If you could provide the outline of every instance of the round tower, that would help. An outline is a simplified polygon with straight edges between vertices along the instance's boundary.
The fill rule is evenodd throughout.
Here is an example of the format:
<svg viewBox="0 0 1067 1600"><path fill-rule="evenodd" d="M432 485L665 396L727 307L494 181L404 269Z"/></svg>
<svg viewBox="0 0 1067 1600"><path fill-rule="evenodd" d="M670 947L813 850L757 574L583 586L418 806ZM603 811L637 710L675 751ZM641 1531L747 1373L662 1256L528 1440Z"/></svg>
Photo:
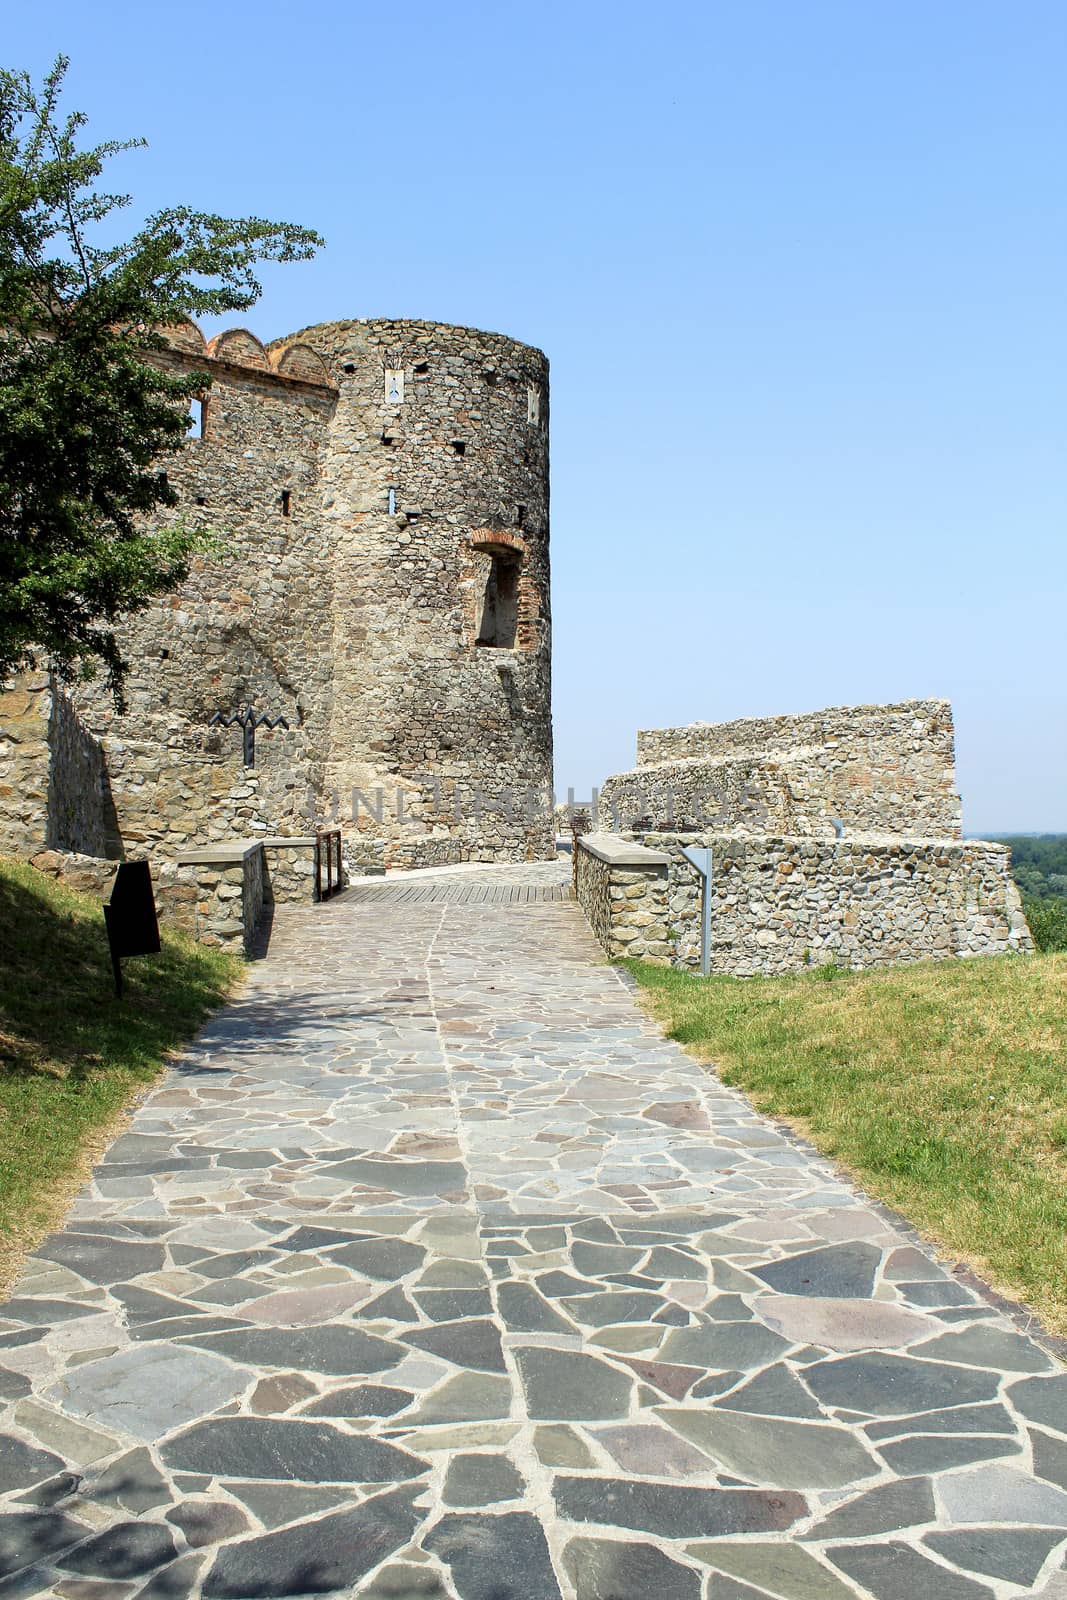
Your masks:
<svg viewBox="0 0 1067 1600"><path fill-rule="evenodd" d="M340 394L321 457L322 517L331 570L321 578L333 591L333 697L326 751L326 788L338 801L352 863L414 866L466 860L538 859L552 854L548 466L548 365L543 353L499 335L420 321L371 320L324 323L278 343L310 345L325 361Z"/></svg>

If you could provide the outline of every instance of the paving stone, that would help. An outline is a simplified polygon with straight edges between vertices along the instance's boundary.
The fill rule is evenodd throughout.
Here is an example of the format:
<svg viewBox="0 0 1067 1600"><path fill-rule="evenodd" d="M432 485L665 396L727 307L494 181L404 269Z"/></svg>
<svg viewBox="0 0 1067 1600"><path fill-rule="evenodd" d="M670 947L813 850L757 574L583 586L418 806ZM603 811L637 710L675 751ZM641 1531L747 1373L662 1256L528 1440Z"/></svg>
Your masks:
<svg viewBox="0 0 1067 1600"><path fill-rule="evenodd" d="M583 1420L620 1417L628 1413L633 1386L632 1381L621 1371L583 1353L538 1347L527 1347L516 1350L516 1359L526 1396L529 1415L536 1420Z"/></svg>
<svg viewBox="0 0 1067 1600"><path fill-rule="evenodd" d="M420 1288L414 1292L414 1299L423 1312L434 1321L445 1322L467 1318L492 1315L493 1307L491 1295L486 1289L424 1290Z"/></svg>
<svg viewBox="0 0 1067 1600"><path fill-rule="evenodd" d="M1005 1457L1020 1453L1023 1447L1018 1439L1001 1437L946 1436L905 1438L879 1446L880 1455L894 1472L904 1475L941 1472L980 1461Z"/></svg>
<svg viewBox="0 0 1067 1600"><path fill-rule="evenodd" d="M145 1585L137 1589L135 1600L189 1600L196 1592L197 1579L204 1559L198 1554L186 1554L153 1575Z"/></svg>
<svg viewBox="0 0 1067 1600"><path fill-rule="evenodd" d="M577 1538L568 1543L563 1554L564 1566L575 1588L575 1600L648 1600L651 1595L663 1600L700 1600L702 1580L698 1572L668 1557L651 1545L617 1540L607 1541Z"/></svg>
<svg viewBox="0 0 1067 1600"><path fill-rule="evenodd" d="M249 1329L239 1332L200 1336L190 1339L186 1347L194 1345L250 1367L300 1368L306 1371L339 1376L379 1372L394 1366L403 1358L404 1348L345 1324L327 1324L318 1327L295 1329Z"/></svg>
<svg viewBox="0 0 1067 1600"><path fill-rule="evenodd" d="M620 1361L637 1375L642 1381L670 1398L677 1400L682 1399L693 1387L696 1381L703 1376L703 1369L699 1367L621 1356ZM736 1373L731 1375L735 1382L741 1375Z"/></svg>
<svg viewBox="0 0 1067 1600"><path fill-rule="evenodd" d="M381 1319L399 1323L417 1323L422 1320L420 1314L400 1288L394 1288L375 1299L366 1303L362 1308L362 1317L369 1321Z"/></svg>
<svg viewBox="0 0 1067 1600"><path fill-rule="evenodd" d="M7 1301L2 1308L4 1318L48 1327L72 1320L81 1319L99 1313L102 1308L97 1303L38 1299L22 1296Z"/></svg>
<svg viewBox="0 0 1067 1600"><path fill-rule="evenodd" d="M992 1374L968 1370L946 1364L923 1361L891 1352L849 1356L806 1367L802 1379L824 1406L837 1407L879 1415L918 1412L959 1404L975 1404L995 1398L999 1381Z"/></svg>
<svg viewBox="0 0 1067 1600"><path fill-rule="evenodd" d="M139 1514L172 1502L173 1494L166 1480L154 1463L147 1449L139 1448L128 1452L112 1463L99 1476L85 1482L81 1492L95 1501L118 1505L131 1512Z"/></svg>
<svg viewBox="0 0 1067 1600"><path fill-rule="evenodd" d="M587 1326L600 1327L629 1321L646 1322L664 1306L662 1296L647 1293L615 1289L611 1291L580 1297L564 1297L560 1302L564 1310L574 1321Z"/></svg>
<svg viewBox="0 0 1067 1600"><path fill-rule="evenodd" d="M382 1161L364 1158L338 1163L332 1168L331 1175L350 1183L401 1195L423 1196L452 1194L461 1196L466 1190L467 1175L465 1167L460 1162L434 1162Z"/></svg>
<svg viewBox="0 0 1067 1600"><path fill-rule="evenodd" d="M439 1324L431 1328L405 1334L405 1342L418 1349L424 1350L460 1366L488 1372L505 1372L499 1331L493 1323L487 1320L466 1320L461 1322Z"/></svg>
<svg viewBox="0 0 1067 1600"><path fill-rule="evenodd" d="M998 1403L959 1407L870 1423L863 1430L872 1441L889 1439L912 1433L935 1433L1012 1434L1016 1432L1015 1424L1004 1407Z"/></svg>
<svg viewBox="0 0 1067 1600"><path fill-rule="evenodd" d="M350 1284L337 1284L268 1294L247 1305L242 1313L245 1318L258 1324L276 1327L287 1327L317 1325L341 1317L371 1296L370 1286L356 1279Z"/></svg>
<svg viewBox="0 0 1067 1600"><path fill-rule="evenodd" d="M369 1278L392 1282L406 1276L418 1268L425 1260L426 1252L420 1245L401 1239L371 1239L352 1243L331 1253L331 1260L340 1263Z"/></svg>
<svg viewBox="0 0 1067 1600"><path fill-rule="evenodd" d="M1007 1467L989 1466L945 1476L941 1484L941 1494L949 1517L954 1524L1019 1523L1067 1527L1067 1494L1047 1484Z"/></svg>
<svg viewBox="0 0 1067 1600"><path fill-rule="evenodd" d="M544 1533L538 1519L526 1513L483 1514L472 1516L445 1514L423 1541L425 1548L449 1564L452 1581L461 1600L500 1600L511 1593L526 1600L561 1600Z"/></svg>
<svg viewBox="0 0 1067 1600"><path fill-rule="evenodd" d="M869 1297L873 1291L876 1273L881 1261L882 1251L871 1245L859 1241L836 1244L799 1253L755 1270L754 1275L769 1287L782 1294L793 1294L808 1297Z"/></svg>
<svg viewBox="0 0 1067 1600"><path fill-rule="evenodd" d="M593 1435L623 1470L641 1475L681 1479L714 1473L714 1464L703 1452L689 1445L668 1429L653 1423L631 1424L592 1430Z"/></svg>
<svg viewBox="0 0 1067 1600"><path fill-rule="evenodd" d="M268 1530L292 1524L341 1507L350 1508L358 1493L350 1486L327 1488L313 1488L292 1483L227 1480L221 1485L225 1490L253 1513ZM202 1480L201 1488L205 1488L211 1480Z"/></svg>
<svg viewBox="0 0 1067 1600"><path fill-rule="evenodd" d="M32 1389L32 1385L21 1373L0 1368L0 1402L6 1402L20 1398L30 1393Z"/></svg>
<svg viewBox="0 0 1067 1600"><path fill-rule="evenodd" d="M912 1354L933 1360L959 1363L973 1367L986 1367L998 1371L1038 1373L1052 1371L1053 1364L1049 1357L1030 1340L1021 1335L986 1326L974 1326L942 1335L913 1349Z"/></svg>
<svg viewBox="0 0 1067 1600"><path fill-rule="evenodd" d="M167 1520L180 1529L191 1547L200 1547L231 1538L248 1530L248 1519L238 1507L227 1501L216 1501L187 1499L167 1512Z"/></svg>
<svg viewBox="0 0 1067 1600"><path fill-rule="evenodd" d="M427 1464L384 1441L345 1433L323 1422L233 1417L209 1420L195 1425L160 1446L166 1466L219 1476L267 1478L308 1482L379 1482L409 1479L427 1469Z"/></svg>
<svg viewBox="0 0 1067 1600"><path fill-rule="evenodd" d="M405 1425L418 1426L430 1423L487 1420L508 1417L511 1405L511 1385L509 1379L474 1373L461 1373L446 1381L426 1397L405 1419Z"/></svg>
<svg viewBox="0 0 1067 1600"><path fill-rule="evenodd" d="M445 1504L452 1507L482 1506L523 1496L524 1480L506 1456L493 1454L459 1454L450 1461L442 1493Z"/></svg>
<svg viewBox="0 0 1067 1600"><path fill-rule="evenodd" d="M409 1406L415 1397L412 1391L385 1385L359 1385L333 1391L301 1409L303 1416L352 1417L389 1417Z"/></svg>
<svg viewBox="0 0 1067 1600"><path fill-rule="evenodd" d="M0 1493L28 1487L50 1477L64 1467L64 1461L55 1454L29 1446L22 1440L12 1434L0 1434Z"/></svg>
<svg viewBox="0 0 1067 1600"><path fill-rule="evenodd" d="M327 1515L254 1538L242 1540L222 1547L205 1579L202 1593L211 1600L269 1600L296 1595L324 1594L353 1585L409 1540L420 1517L412 1505L418 1489L402 1488L377 1495L354 1509Z"/></svg>
<svg viewBox="0 0 1067 1600"><path fill-rule="evenodd" d="M645 1253L642 1249L611 1244L600 1244L577 1240L571 1248L571 1257L575 1270L586 1278L594 1278L609 1273L628 1272L635 1267Z"/></svg>
<svg viewBox="0 0 1067 1600"><path fill-rule="evenodd" d="M171 1534L164 1526L148 1522L124 1522L105 1531L58 1558L58 1566L82 1575L114 1579L132 1577L148 1573L174 1559L178 1553Z"/></svg>
<svg viewBox="0 0 1067 1600"><path fill-rule="evenodd" d="M431 1569L408 1564L394 1563L384 1568L375 1575L367 1588L360 1590L360 1600L450 1600L450 1595L438 1573Z"/></svg>
<svg viewBox="0 0 1067 1600"><path fill-rule="evenodd" d="M1050 1530L993 1528L940 1531L927 1534L923 1541L930 1549L955 1565L969 1571L1032 1587L1051 1549L1067 1538L1067 1530L1062 1528Z"/></svg>
<svg viewBox="0 0 1067 1600"><path fill-rule="evenodd" d="M1067 1435L1067 1374L1044 1379L1038 1378L1025 1379L1010 1386L1007 1392L1012 1405L1028 1420Z"/></svg>
<svg viewBox="0 0 1067 1600"><path fill-rule="evenodd" d="M64 1513L56 1511L9 1512L0 1517L0 1578L8 1576L36 1563L51 1559L87 1537L91 1530Z"/></svg>
<svg viewBox="0 0 1067 1600"><path fill-rule="evenodd" d="M767 1365L785 1353L791 1346L770 1330L758 1324L724 1323L679 1329L670 1333L658 1353L665 1362L723 1370L746 1370Z"/></svg>
<svg viewBox="0 0 1067 1600"><path fill-rule="evenodd" d="M754 1592L771 1594L781 1600L855 1600L855 1591L801 1545L751 1541L741 1544L711 1542L688 1545L686 1552L718 1573L722 1573L758 1586ZM716 1595L716 1586L713 1582L710 1594Z"/></svg>
<svg viewBox="0 0 1067 1600"><path fill-rule="evenodd" d="M710 1407L697 1411L664 1406L660 1413L670 1426L734 1475L753 1483L778 1484L791 1489L821 1489L842 1487L879 1474L882 1467L851 1431L842 1427L727 1412Z"/></svg>
<svg viewBox="0 0 1067 1600"><path fill-rule="evenodd" d="M801 1537L814 1540L857 1539L900 1530L934 1521L937 1514L930 1479L918 1477L893 1481L868 1490L839 1505Z"/></svg>
<svg viewBox="0 0 1067 1600"><path fill-rule="evenodd" d="M886 1544L843 1546L827 1551L828 1559L848 1575L866 1587L877 1600L914 1600L917 1595L937 1596L937 1600L994 1600L994 1591L986 1585L953 1573L945 1567L928 1559L908 1545L892 1540Z"/></svg>
<svg viewBox="0 0 1067 1600"><path fill-rule="evenodd" d="M46 1394L67 1412L108 1424L149 1442L236 1397L247 1386L247 1374L212 1355L186 1346L142 1346L74 1368Z"/></svg>
<svg viewBox="0 0 1067 1600"><path fill-rule="evenodd" d="M138 1276L161 1270L165 1259L162 1245L146 1243L139 1244L92 1233L70 1230L51 1235L36 1248L35 1255L62 1264L92 1284L107 1286L125 1282Z"/></svg>
<svg viewBox="0 0 1067 1600"><path fill-rule="evenodd" d="M248 1405L252 1412L263 1415L271 1415L287 1411L297 1404L318 1392L314 1384L299 1373L282 1373L272 1377L261 1379L252 1394Z"/></svg>
<svg viewBox="0 0 1067 1600"><path fill-rule="evenodd" d="M824 1414L818 1404L792 1371L785 1364L777 1363L767 1368L725 1396L719 1403L721 1409L796 1419L822 1420Z"/></svg>
<svg viewBox="0 0 1067 1600"><path fill-rule="evenodd" d="M556 1476L552 1491L560 1514L571 1521L598 1523L672 1538L697 1538L779 1531L789 1528L808 1511L804 1497L789 1491L765 1491L739 1488L709 1489L598 1478Z"/></svg>
<svg viewBox="0 0 1067 1600"><path fill-rule="evenodd" d="M773 1330L794 1343L810 1343L838 1351L901 1348L929 1336L938 1326L928 1315L892 1304L868 1300L769 1293L758 1297L753 1304L756 1315Z"/></svg>
<svg viewBox="0 0 1067 1600"><path fill-rule="evenodd" d="M497 1293L500 1316L507 1329L516 1331L576 1333L575 1324L564 1318L557 1309L553 1308L533 1286L524 1283L504 1282L499 1285Z"/></svg>
<svg viewBox="0 0 1067 1600"><path fill-rule="evenodd" d="M575 1430L564 1425L538 1425L534 1430L534 1447L539 1460L546 1466L577 1468L592 1468L597 1464L588 1447Z"/></svg>
<svg viewBox="0 0 1067 1600"><path fill-rule="evenodd" d="M1028 1433L1032 1450L1035 1473L1040 1477L1049 1481L1063 1489L1067 1489L1067 1442L1033 1428Z"/></svg>

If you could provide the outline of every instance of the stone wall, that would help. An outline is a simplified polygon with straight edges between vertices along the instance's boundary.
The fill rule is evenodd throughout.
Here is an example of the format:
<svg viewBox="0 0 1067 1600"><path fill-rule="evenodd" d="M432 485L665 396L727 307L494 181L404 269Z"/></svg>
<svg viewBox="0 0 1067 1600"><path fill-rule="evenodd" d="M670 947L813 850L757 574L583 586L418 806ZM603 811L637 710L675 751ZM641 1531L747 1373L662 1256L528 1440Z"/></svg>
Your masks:
<svg viewBox="0 0 1067 1600"><path fill-rule="evenodd" d="M543 354L502 336L422 322L336 322L298 335L322 353L341 388L323 467L324 521L334 553L334 692L326 787L343 806L347 850L352 861L399 866L549 857L554 849L548 803L552 777L548 533L548 369ZM355 790L363 796L353 825L350 800Z"/></svg>
<svg viewBox="0 0 1067 1600"><path fill-rule="evenodd" d="M369 321L327 324L267 349L243 329L228 330L206 345L191 324L171 330L172 349L161 361L205 374L204 432L166 465L182 516L213 531L215 550L197 559L186 585L123 626L119 641L132 666L121 716L100 686L79 687L52 732L60 763L43 748L36 686L0 698L0 844L24 854L47 844L118 855L256 835L302 834L325 820L342 824L350 864L398 865L546 857L552 854L547 364L542 353L498 335L422 322ZM240 728L211 724L249 704L289 725L257 732L255 769L244 767Z"/></svg>
<svg viewBox="0 0 1067 1600"><path fill-rule="evenodd" d="M597 938L611 957L630 956L664 960L671 953L666 934L668 918L668 856L607 834L585 834L575 841L574 872L575 893Z"/></svg>
<svg viewBox="0 0 1067 1600"><path fill-rule="evenodd" d="M665 892L649 883L633 895L635 936L612 922L605 938L603 867L579 867L579 896L595 931L611 954L660 954L656 946L665 945L669 964L694 971L700 968L700 876L682 854L683 846L712 848L714 860L711 907L711 971L742 976L793 972L830 962L856 969L920 960L1027 951L1033 947L1010 870L1010 854L1003 846L971 841L880 838L819 840L808 837L649 833L641 841L669 858ZM609 886L627 899L633 883L624 883L611 868ZM589 841L582 839L578 850L585 855Z"/></svg>
<svg viewBox="0 0 1067 1600"><path fill-rule="evenodd" d="M638 732L638 770L625 779L639 779L659 798L673 782L684 789L714 788L722 770L717 764L747 757L772 758L788 794L795 827L830 837L835 819L847 832L891 832L916 836L961 837L961 804L955 785L953 721L948 701L934 699L881 706L838 707L806 714ZM702 762L670 773L663 764ZM662 797L656 803L657 820L666 819Z"/></svg>
<svg viewBox="0 0 1067 1600"><path fill-rule="evenodd" d="M47 676L25 673L10 692L0 697L0 852L27 857L46 848L49 843L49 800L51 769L48 735L51 712L51 696Z"/></svg>
<svg viewBox="0 0 1067 1600"><path fill-rule="evenodd" d="M151 864L153 890L159 919L203 943L239 954L249 954L268 907L276 903L310 903L314 897L314 837L238 841L180 853L176 859L154 859ZM50 848L32 856L32 865L76 890L108 900L113 889L118 861Z"/></svg>
<svg viewBox="0 0 1067 1600"><path fill-rule="evenodd" d="M598 819L613 831L660 829L719 828L753 833L807 831L805 811L795 800L786 763L752 757L717 759L698 758L650 765L606 779L598 797ZM826 829L832 836L834 827L827 821Z"/></svg>

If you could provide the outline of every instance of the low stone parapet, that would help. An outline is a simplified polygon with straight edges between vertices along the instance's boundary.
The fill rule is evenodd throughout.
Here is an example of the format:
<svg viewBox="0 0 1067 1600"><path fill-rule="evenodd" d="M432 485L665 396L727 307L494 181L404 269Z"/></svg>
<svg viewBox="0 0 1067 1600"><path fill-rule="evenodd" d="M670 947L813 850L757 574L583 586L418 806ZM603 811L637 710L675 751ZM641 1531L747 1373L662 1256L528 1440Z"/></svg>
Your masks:
<svg viewBox="0 0 1067 1600"><path fill-rule="evenodd" d="M830 840L798 836L648 833L638 842L609 835L590 835L579 840L578 895L594 932L609 954L643 956L689 970L700 970L702 878L683 854L684 847L712 848L710 971L744 976L795 972L831 962L855 970L904 962L1033 950L1033 944L1010 869L1010 851L995 843L948 838L910 839L878 834Z"/></svg>
<svg viewBox="0 0 1067 1600"><path fill-rule="evenodd" d="M610 834L591 833L575 838L574 877L575 893L597 938L611 957L626 955L664 960L671 950L667 939L669 854Z"/></svg>
<svg viewBox="0 0 1067 1600"><path fill-rule="evenodd" d="M154 897L161 920L184 931L202 943L239 953L249 953L266 909L276 903L311 903L315 892L315 836L278 836L213 844L182 852L173 860L151 861ZM108 899L120 861L47 849L32 857L32 865L75 889Z"/></svg>

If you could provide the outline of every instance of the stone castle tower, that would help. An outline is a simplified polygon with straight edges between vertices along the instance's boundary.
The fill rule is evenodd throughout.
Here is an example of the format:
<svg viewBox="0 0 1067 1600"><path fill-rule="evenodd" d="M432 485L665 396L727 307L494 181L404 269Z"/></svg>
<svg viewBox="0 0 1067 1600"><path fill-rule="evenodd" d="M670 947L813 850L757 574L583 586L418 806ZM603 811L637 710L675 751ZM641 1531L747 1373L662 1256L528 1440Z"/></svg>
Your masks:
<svg viewBox="0 0 1067 1600"><path fill-rule="evenodd" d="M182 455L166 467L184 515L213 529L219 553L199 559L186 585L125 626L121 644L131 664L127 711L119 717L99 687L64 696L40 679L7 699L0 762L20 799L0 817L0 844L20 851L47 846L95 855L182 848L235 838L307 833L312 823L339 820L350 865L413 866L467 860L535 859L552 854L548 480L548 366L542 353L502 336L419 321L370 320L327 323L266 347L242 329L205 342L192 324L171 330L169 362L210 374L194 433ZM257 734L254 769L243 765L240 730L211 722L246 705L289 724ZM35 731L48 782L27 780Z"/></svg>

